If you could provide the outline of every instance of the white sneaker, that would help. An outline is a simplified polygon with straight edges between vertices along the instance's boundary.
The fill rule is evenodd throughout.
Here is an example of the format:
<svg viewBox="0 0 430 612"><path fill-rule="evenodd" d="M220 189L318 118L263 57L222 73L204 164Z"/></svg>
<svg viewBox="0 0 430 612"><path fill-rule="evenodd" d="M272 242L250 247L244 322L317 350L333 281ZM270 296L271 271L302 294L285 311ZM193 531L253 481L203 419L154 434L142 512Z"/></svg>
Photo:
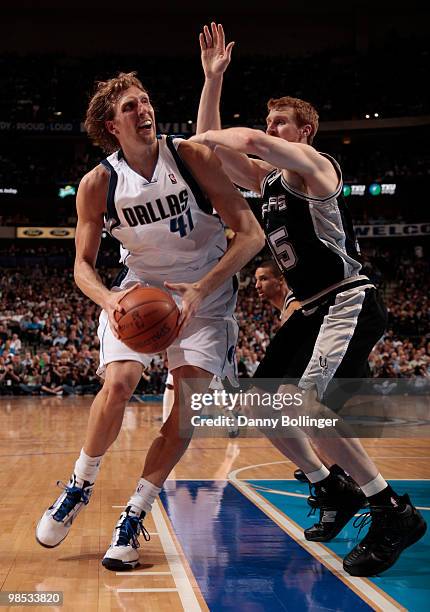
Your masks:
<svg viewBox="0 0 430 612"><path fill-rule="evenodd" d="M84 506L88 504L93 490L93 485L85 481L82 487L76 486L76 476L73 474L67 486L58 480L57 485L64 489L64 491L42 516L36 528L36 539L38 543L45 547L52 548L58 546L67 536L73 522L78 514Z"/></svg>
<svg viewBox="0 0 430 612"><path fill-rule="evenodd" d="M139 563L139 555L137 550L139 546L138 536L142 533L146 542L151 538L142 523L144 512L139 515L131 512L131 506L128 506L121 514L113 532L112 541L102 561L102 565L107 569L114 571L126 571L135 568Z"/></svg>

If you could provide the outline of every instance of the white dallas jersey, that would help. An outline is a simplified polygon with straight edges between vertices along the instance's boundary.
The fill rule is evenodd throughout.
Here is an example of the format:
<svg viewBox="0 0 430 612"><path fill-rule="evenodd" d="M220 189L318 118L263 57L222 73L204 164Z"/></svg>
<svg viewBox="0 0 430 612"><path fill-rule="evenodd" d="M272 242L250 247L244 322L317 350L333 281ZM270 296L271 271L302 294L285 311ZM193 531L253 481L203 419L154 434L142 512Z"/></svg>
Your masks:
<svg viewBox="0 0 430 612"><path fill-rule="evenodd" d="M151 180L147 180L128 165L120 149L101 162L110 173L105 229L121 243L121 262L128 268L127 284L136 279L155 286L163 286L163 282L196 282L215 266L226 250L227 246L223 223L217 214L213 214L212 206L180 157L178 148L183 139L162 136L158 138L159 150L158 161ZM207 306L221 296L226 299L226 283L204 301L203 306ZM206 308L199 308L199 314L206 317L209 313ZM232 293L233 283L230 279L227 292Z"/></svg>

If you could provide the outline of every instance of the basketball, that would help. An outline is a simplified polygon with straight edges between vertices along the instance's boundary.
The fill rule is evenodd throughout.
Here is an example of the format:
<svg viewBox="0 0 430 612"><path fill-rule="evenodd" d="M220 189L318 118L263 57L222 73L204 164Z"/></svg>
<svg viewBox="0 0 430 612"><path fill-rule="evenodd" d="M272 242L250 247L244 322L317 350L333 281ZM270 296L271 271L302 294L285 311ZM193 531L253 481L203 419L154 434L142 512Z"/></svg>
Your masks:
<svg viewBox="0 0 430 612"><path fill-rule="evenodd" d="M118 323L120 340L134 351L151 354L163 351L171 344L178 334L178 321L180 312L173 298L164 290L152 287L138 287L121 299L121 304L125 310L125 314L116 313L115 317Z"/></svg>

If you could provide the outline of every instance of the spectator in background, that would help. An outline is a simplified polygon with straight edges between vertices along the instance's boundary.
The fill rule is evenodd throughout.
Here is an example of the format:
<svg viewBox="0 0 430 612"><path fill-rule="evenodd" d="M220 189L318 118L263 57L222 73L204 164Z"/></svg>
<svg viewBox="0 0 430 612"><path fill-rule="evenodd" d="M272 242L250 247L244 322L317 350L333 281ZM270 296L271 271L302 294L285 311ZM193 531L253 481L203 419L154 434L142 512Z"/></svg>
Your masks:
<svg viewBox="0 0 430 612"><path fill-rule="evenodd" d="M54 339L52 344L53 344L54 348L55 346L64 347L68 341L68 339L65 333L64 329L60 328L58 334Z"/></svg>
<svg viewBox="0 0 430 612"><path fill-rule="evenodd" d="M0 324L0 355L2 355L6 349L6 343L8 340L8 334L3 324Z"/></svg>
<svg viewBox="0 0 430 612"><path fill-rule="evenodd" d="M63 388L61 384L61 380L58 371L51 364L44 372L42 376L42 383L40 389L44 394L49 395L55 395L59 396L63 395Z"/></svg>
<svg viewBox="0 0 430 612"><path fill-rule="evenodd" d="M42 378L40 372L40 371L37 367L29 366L26 369L22 378L22 381L19 385L21 392L26 395L33 395L38 394L41 388L41 382Z"/></svg>
<svg viewBox="0 0 430 612"><path fill-rule="evenodd" d="M11 341L9 347L10 352L14 354L18 354L21 352L22 344L22 343L17 333L13 333Z"/></svg>
<svg viewBox="0 0 430 612"><path fill-rule="evenodd" d="M18 395L19 393L19 387L22 382L21 374L16 372L12 362L6 363L5 362L5 368L4 374L2 377L2 381L3 385L6 389L9 394Z"/></svg>

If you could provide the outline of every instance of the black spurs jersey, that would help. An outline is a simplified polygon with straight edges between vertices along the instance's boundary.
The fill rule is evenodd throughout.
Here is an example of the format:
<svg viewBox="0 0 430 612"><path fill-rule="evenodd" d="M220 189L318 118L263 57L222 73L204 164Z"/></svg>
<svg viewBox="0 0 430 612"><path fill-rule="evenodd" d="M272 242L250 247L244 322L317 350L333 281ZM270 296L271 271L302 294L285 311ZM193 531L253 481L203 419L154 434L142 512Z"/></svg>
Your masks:
<svg viewBox="0 0 430 612"><path fill-rule="evenodd" d="M295 297L306 307L314 306L329 293L356 286L371 284L366 276L360 275L361 265L358 246L353 227L351 217L343 198L343 185L341 171L337 162L327 154L322 154L333 163L339 178L339 183L335 193L325 198L314 197L298 191L287 183L279 169L274 169L263 179L261 191L263 200L262 215L267 242Z"/></svg>

